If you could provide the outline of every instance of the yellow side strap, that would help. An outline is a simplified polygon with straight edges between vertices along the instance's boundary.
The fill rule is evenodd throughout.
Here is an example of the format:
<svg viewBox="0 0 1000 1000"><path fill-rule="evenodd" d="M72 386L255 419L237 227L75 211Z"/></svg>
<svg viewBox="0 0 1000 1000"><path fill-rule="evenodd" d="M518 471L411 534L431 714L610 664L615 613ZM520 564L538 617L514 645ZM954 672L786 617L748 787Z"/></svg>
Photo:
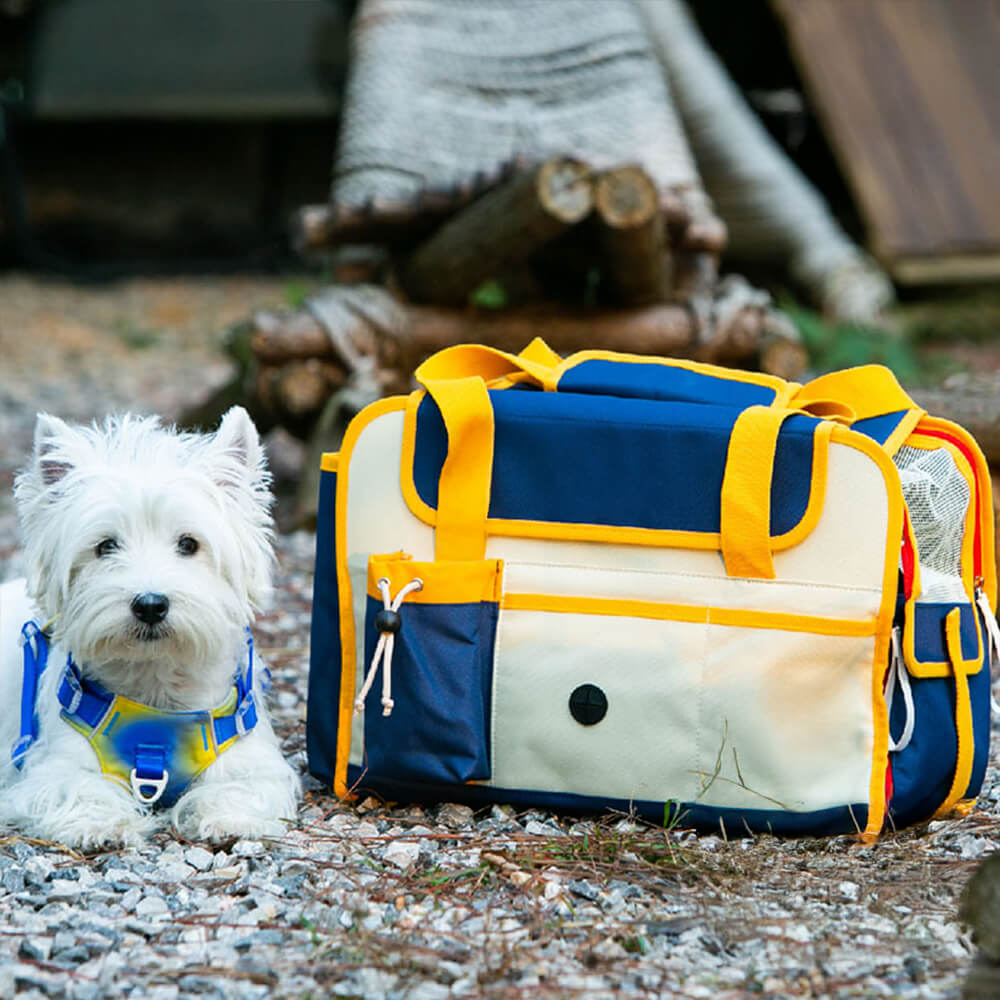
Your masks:
<svg viewBox="0 0 1000 1000"><path fill-rule="evenodd" d="M426 380L424 384L440 410L447 431L448 451L440 474L435 537L435 559L440 560L482 559L485 553L487 516L490 496L494 440L494 417L485 382L478 376L438 380Z"/></svg>
<svg viewBox="0 0 1000 1000"><path fill-rule="evenodd" d="M787 409L757 405L745 409L736 420L730 439L721 495L720 532L720 546L728 576L774 579L775 575L770 542L770 495L777 440L781 423L795 412Z"/></svg>
<svg viewBox="0 0 1000 1000"><path fill-rule="evenodd" d="M974 734L970 695L968 685L968 669L962 655L960 632L960 609L956 607L948 615L945 623L947 646L955 680L956 692L955 718L957 731L957 761L952 785L946 798L934 816L942 816L949 813L964 796L971 777L974 754Z"/></svg>

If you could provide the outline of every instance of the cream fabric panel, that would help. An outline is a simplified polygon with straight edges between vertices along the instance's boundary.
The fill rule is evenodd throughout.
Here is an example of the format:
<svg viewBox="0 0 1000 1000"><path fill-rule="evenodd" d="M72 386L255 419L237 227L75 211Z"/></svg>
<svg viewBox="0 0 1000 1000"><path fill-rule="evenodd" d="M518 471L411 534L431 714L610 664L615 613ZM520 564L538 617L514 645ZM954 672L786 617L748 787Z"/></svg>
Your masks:
<svg viewBox="0 0 1000 1000"><path fill-rule="evenodd" d="M361 431L349 459L347 518L347 542L349 555L362 552L366 555L403 550L418 560L432 560L434 556L433 529L411 513L403 498L399 482L404 414L400 411L384 414L371 422Z"/></svg>
<svg viewBox="0 0 1000 1000"><path fill-rule="evenodd" d="M655 800L694 791L698 753L698 702L691 694L700 685L706 629L699 625L674 625L666 642L664 623L645 620L610 620L602 616L501 610L493 694L492 754L494 786ZM597 684L607 695L610 710L599 724L584 727L573 719L567 706L570 692L583 683Z"/></svg>
<svg viewBox="0 0 1000 1000"><path fill-rule="evenodd" d="M700 702L699 770L707 784L699 801L705 805L764 809L779 808L800 811L868 801L874 736L871 688L875 638L835 637L759 629L714 627L709 630ZM718 762L722 766L717 777L711 780Z"/></svg>
<svg viewBox="0 0 1000 1000"><path fill-rule="evenodd" d="M513 594L539 594L644 601L695 606L728 608L862 620L874 618L881 600L881 589L769 580L754 580L683 573L630 570L625 563L617 570L598 565L568 566L507 561L505 565L505 592ZM622 552L623 561L630 554Z"/></svg>
<svg viewBox="0 0 1000 1000"><path fill-rule="evenodd" d="M696 801L706 805L808 811L851 802L867 802L873 740L870 682L874 640L579 614L501 611L493 696L493 785L632 799ZM567 704L572 691L582 683L595 683L607 695L609 710L603 721L588 727L573 720Z"/></svg>

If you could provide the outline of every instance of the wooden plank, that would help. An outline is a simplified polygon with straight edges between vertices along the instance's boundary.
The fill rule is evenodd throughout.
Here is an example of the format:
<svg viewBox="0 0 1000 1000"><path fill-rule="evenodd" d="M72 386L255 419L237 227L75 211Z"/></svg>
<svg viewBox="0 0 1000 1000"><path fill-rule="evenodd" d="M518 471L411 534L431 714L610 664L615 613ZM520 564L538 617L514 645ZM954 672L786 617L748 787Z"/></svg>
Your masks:
<svg viewBox="0 0 1000 1000"><path fill-rule="evenodd" d="M1000 198L996 198L996 168L1000 160L1000 56L1000 0L793 0L771 0L788 29L790 45L821 120L868 227L871 247L903 281L906 276L979 276L993 273L1000 248Z"/></svg>

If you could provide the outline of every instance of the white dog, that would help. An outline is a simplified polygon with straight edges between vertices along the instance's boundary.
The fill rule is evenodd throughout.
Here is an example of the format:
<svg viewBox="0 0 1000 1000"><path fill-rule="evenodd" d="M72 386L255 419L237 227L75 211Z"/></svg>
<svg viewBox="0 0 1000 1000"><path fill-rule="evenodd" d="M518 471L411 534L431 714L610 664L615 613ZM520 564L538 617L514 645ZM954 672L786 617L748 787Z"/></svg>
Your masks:
<svg viewBox="0 0 1000 1000"><path fill-rule="evenodd" d="M296 809L300 782L282 755L265 711L261 688L263 669L254 659L248 625L270 586L272 562L269 478L255 427L243 409L227 411L215 435L186 434L164 429L155 418L121 416L90 427L71 426L49 415L38 416L33 459L15 482L15 500L24 536L28 579L0 586L0 821L31 835L86 849L141 842L167 808L176 831L187 838L215 840L278 834Z"/></svg>

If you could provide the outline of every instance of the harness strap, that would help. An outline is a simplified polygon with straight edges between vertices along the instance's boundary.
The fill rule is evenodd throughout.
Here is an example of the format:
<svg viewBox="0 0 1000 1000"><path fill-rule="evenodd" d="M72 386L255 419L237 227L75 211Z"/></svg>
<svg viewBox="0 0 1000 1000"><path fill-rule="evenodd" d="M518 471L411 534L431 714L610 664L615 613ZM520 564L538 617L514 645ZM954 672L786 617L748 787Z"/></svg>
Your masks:
<svg viewBox="0 0 1000 1000"><path fill-rule="evenodd" d="M38 722L35 710L37 698L38 683L47 665L48 655L48 640L43 630L32 620L23 625L21 632L21 641L23 648L23 672L19 737L11 751L12 763L19 769L23 768L24 757L38 737Z"/></svg>

